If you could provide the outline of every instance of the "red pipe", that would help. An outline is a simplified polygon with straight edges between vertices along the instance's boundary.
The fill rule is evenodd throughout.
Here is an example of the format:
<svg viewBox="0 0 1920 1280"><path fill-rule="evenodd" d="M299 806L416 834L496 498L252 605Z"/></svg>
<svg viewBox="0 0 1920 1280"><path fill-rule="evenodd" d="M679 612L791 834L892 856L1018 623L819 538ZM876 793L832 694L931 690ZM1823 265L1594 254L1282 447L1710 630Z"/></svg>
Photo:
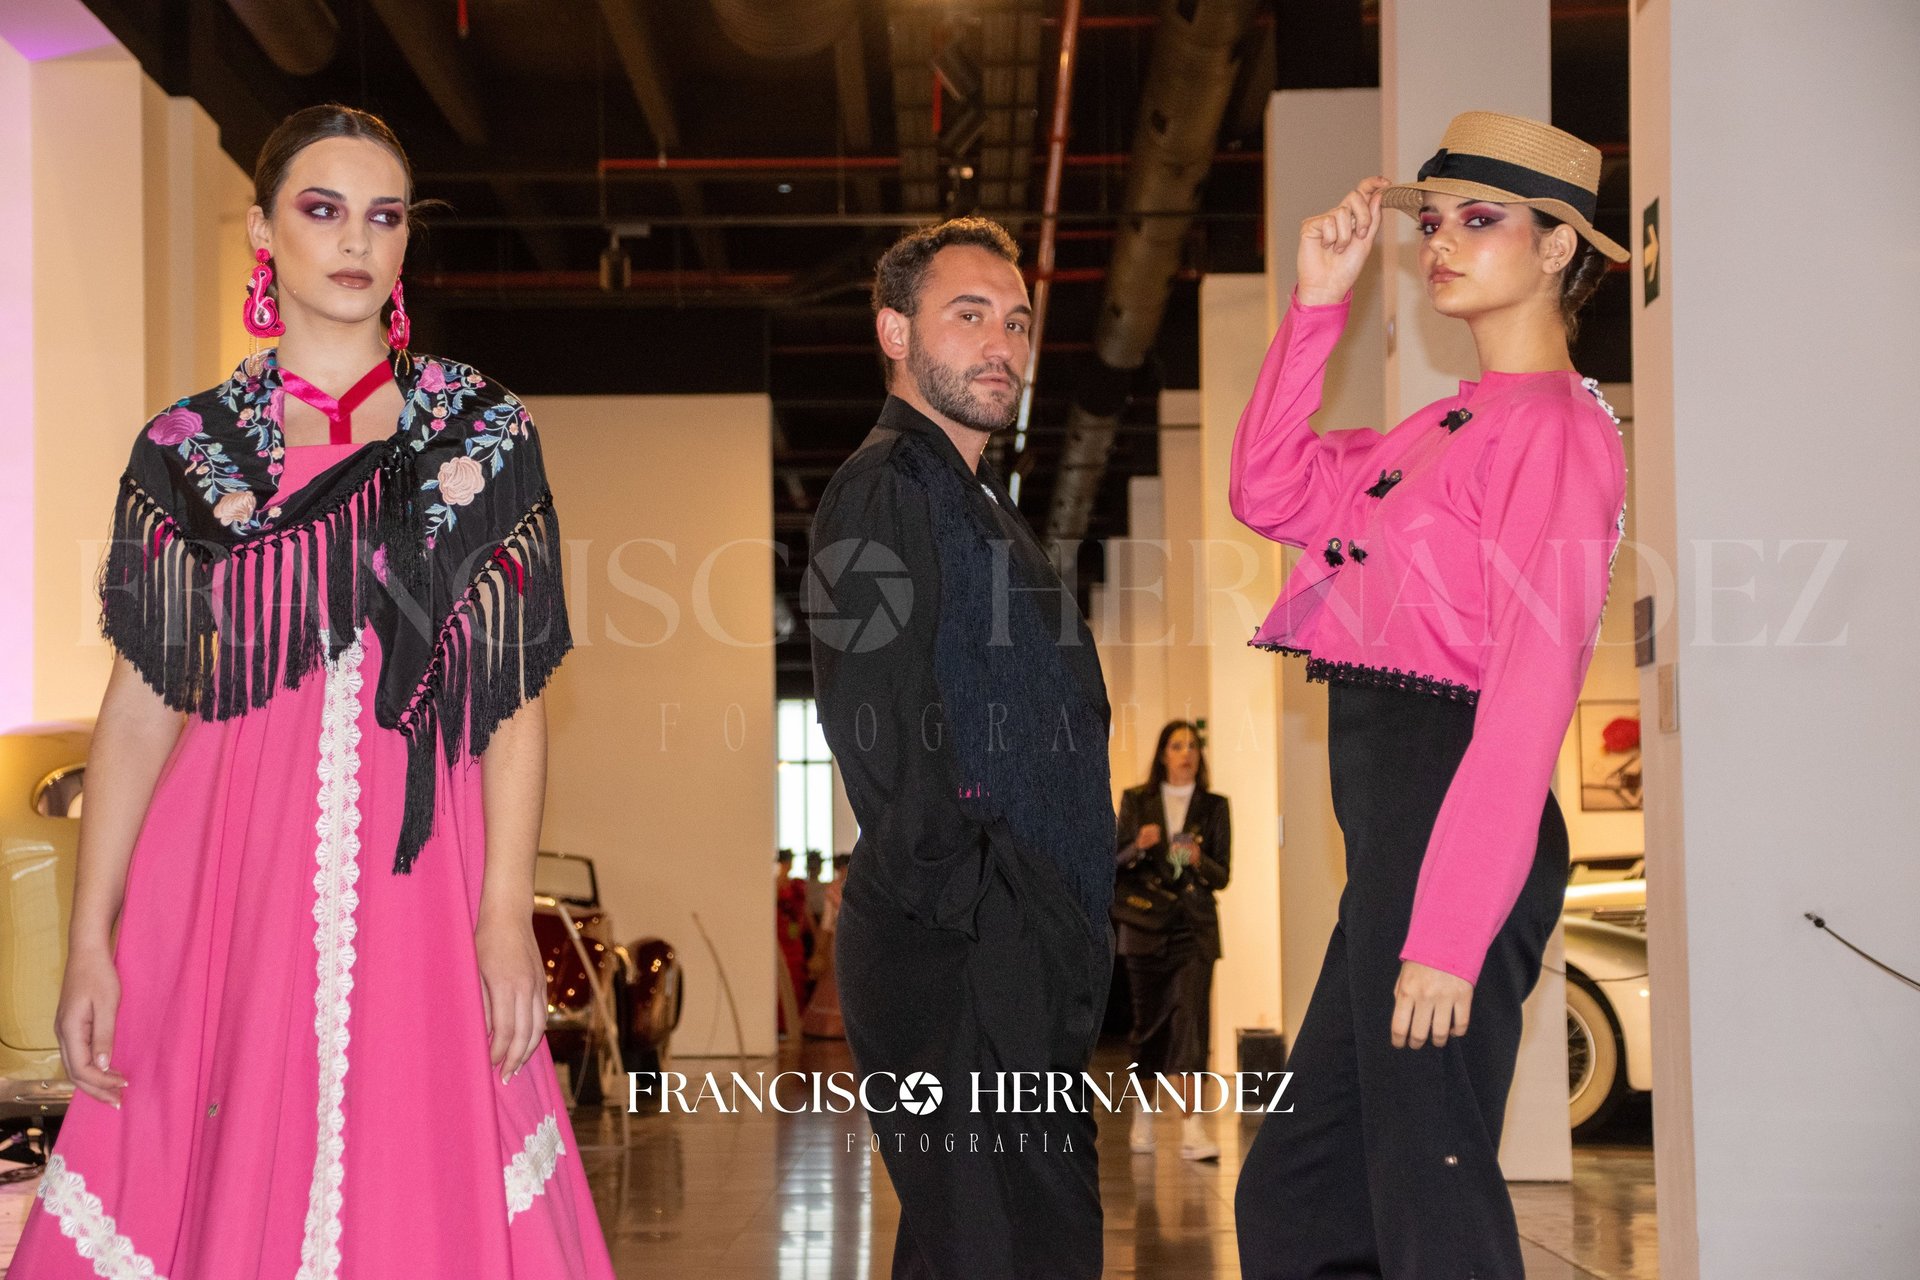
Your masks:
<svg viewBox="0 0 1920 1280"><path fill-rule="evenodd" d="M695 157L661 155L657 157L610 157L599 160L599 172L653 171L672 172L699 171L746 171L833 170L851 169L878 170L897 169L901 163L898 156L740 156Z"/></svg>
<svg viewBox="0 0 1920 1280"><path fill-rule="evenodd" d="M1079 22L1082 31L1145 29L1156 27L1159 21L1158 14L1150 15L1116 15L1083 17ZM1275 25L1272 14L1260 14L1255 17L1253 25L1257 27L1269 27ZM1041 18L1043 28L1055 28L1061 25L1061 19Z"/></svg>
<svg viewBox="0 0 1920 1280"><path fill-rule="evenodd" d="M598 163L600 174L623 172L701 173L752 172L788 173L801 172L835 172L849 170L897 170L901 163L899 156L870 155L860 156L807 155L803 156L734 156L700 157L676 156L602 158ZM1066 169L1123 168L1131 157L1126 153L1088 153L1069 155L1062 154L1060 162ZM1259 163L1263 156L1259 149L1216 152L1213 163ZM1034 166L1053 165L1051 146L1048 153L1034 156Z"/></svg>
<svg viewBox="0 0 1920 1280"><path fill-rule="evenodd" d="M1022 448L1030 417L1052 282L1056 277L1056 242L1060 197L1070 122L1071 93L1081 22L1081 0L1064 0L1061 22L1061 37L1052 118L1049 131L1040 238L1036 259L1030 346L1015 431L1015 450Z"/></svg>
<svg viewBox="0 0 1920 1280"><path fill-rule="evenodd" d="M598 271L451 271L422 273L417 283L432 287L477 290L499 290L574 289L600 291L600 277ZM686 270L635 270L631 272L631 288L656 290L699 289L780 290L792 287L795 279L794 273Z"/></svg>

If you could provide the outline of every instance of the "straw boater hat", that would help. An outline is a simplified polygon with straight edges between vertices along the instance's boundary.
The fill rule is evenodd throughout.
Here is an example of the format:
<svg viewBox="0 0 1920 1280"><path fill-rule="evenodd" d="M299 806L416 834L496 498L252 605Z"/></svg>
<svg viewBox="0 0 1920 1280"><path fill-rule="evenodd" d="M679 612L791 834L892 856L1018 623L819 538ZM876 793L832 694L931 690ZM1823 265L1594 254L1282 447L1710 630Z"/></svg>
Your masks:
<svg viewBox="0 0 1920 1280"><path fill-rule="evenodd" d="M1601 151L1565 131L1526 118L1490 112L1467 112L1456 116L1448 126L1438 152L1419 169L1415 183L1390 186L1382 196L1383 205L1417 216L1426 192L1534 207L1570 225L1611 261L1626 262L1630 252L1592 227L1601 168Z"/></svg>

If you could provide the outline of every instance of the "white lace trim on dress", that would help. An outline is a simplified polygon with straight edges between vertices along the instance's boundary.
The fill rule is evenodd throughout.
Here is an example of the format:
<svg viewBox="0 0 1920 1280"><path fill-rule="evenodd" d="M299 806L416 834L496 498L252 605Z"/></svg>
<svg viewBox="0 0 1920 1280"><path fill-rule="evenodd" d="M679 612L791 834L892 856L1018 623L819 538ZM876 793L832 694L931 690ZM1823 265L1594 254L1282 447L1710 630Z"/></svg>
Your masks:
<svg viewBox="0 0 1920 1280"><path fill-rule="evenodd" d="M62 1155L54 1154L48 1158L46 1169L36 1193L55 1217L63 1234L74 1241L80 1257L92 1261L94 1274L104 1280L159 1280L153 1261L135 1251L130 1241L118 1232L115 1220L105 1213L100 1197L87 1191L83 1177L69 1169Z"/></svg>
<svg viewBox="0 0 1920 1280"><path fill-rule="evenodd" d="M344 1078L348 1069L348 1027L355 949L359 837L359 695L364 680L358 671L365 652L358 638L327 666L318 761L319 777L314 915L317 983L315 999L319 1083L317 1144L297 1280L335 1280L339 1272L344 1145Z"/></svg>
<svg viewBox="0 0 1920 1280"><path fill-rule="evenodd" d="M559 1158L565 1151L555 1115L549 1112L525 1140L523 1149L504 1168L509 1223L519 1213L530 1209L535 1197L542 1194L556 1167Z"/></svg>

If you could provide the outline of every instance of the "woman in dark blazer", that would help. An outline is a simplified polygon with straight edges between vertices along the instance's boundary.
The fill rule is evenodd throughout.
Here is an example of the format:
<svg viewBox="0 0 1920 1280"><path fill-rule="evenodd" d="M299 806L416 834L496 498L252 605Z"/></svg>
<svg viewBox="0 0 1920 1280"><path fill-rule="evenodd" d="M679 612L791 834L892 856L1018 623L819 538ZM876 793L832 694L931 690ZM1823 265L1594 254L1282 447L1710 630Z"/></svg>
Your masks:
<svg viewBox="0 0 1920 1280"><path fill-rule="evenodd" d="M1116 865L1122 872L1148 861L1179 897L1164 929L1148 929L1117 918L1117 950L1127 968L1133 1008L1132 1049L1140 1076L1205 1071L1210 1034L1212 967L1222 953L1214 894L1230 881L1230 817L1227 799L1208 790L1208 774L1198 729L1188 721L1171 721L1160 732L1148 781L1123 793L1117 828ZM1200 1117L1187 1108L1182 1134L1181 1156L1193 1160L1218 1159L1219 1147L1210 1140ZM1151 1111L1136 1112L1129 1146L1139 1155L1156 1149Z"/></svg>

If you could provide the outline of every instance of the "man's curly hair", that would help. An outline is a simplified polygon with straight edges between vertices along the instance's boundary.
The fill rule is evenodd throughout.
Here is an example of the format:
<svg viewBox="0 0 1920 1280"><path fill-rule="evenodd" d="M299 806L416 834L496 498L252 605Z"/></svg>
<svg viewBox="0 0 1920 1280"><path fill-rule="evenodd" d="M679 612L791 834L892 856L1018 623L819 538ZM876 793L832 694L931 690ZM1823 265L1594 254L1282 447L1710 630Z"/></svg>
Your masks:
<svg viewBox="0 0 1920 1280"><path fill-rule="evenodd" d="M1019 246L1005 228L991 219L967 216L916 229L905 234L884 253L877 264L871 295L873 313L889 308L911 318L916 314L920 296L933 258L941 250L954 245L973 246L992 252L1017 268L1019 261ZM891 378L892 361L882 351L878 353L883 380Z"/></svg>
<svg viewBox="0 0 1920 1280"><path fill-rule="evenodd" d="M932 258L942 249L957 245L982 247L1018 267L1019 247L1004 227L990 219L969 216L910 231L893 244L879 259L872 289L872 306L875 313L888 307L910 317L916 314L919 299Z"/></svg>

